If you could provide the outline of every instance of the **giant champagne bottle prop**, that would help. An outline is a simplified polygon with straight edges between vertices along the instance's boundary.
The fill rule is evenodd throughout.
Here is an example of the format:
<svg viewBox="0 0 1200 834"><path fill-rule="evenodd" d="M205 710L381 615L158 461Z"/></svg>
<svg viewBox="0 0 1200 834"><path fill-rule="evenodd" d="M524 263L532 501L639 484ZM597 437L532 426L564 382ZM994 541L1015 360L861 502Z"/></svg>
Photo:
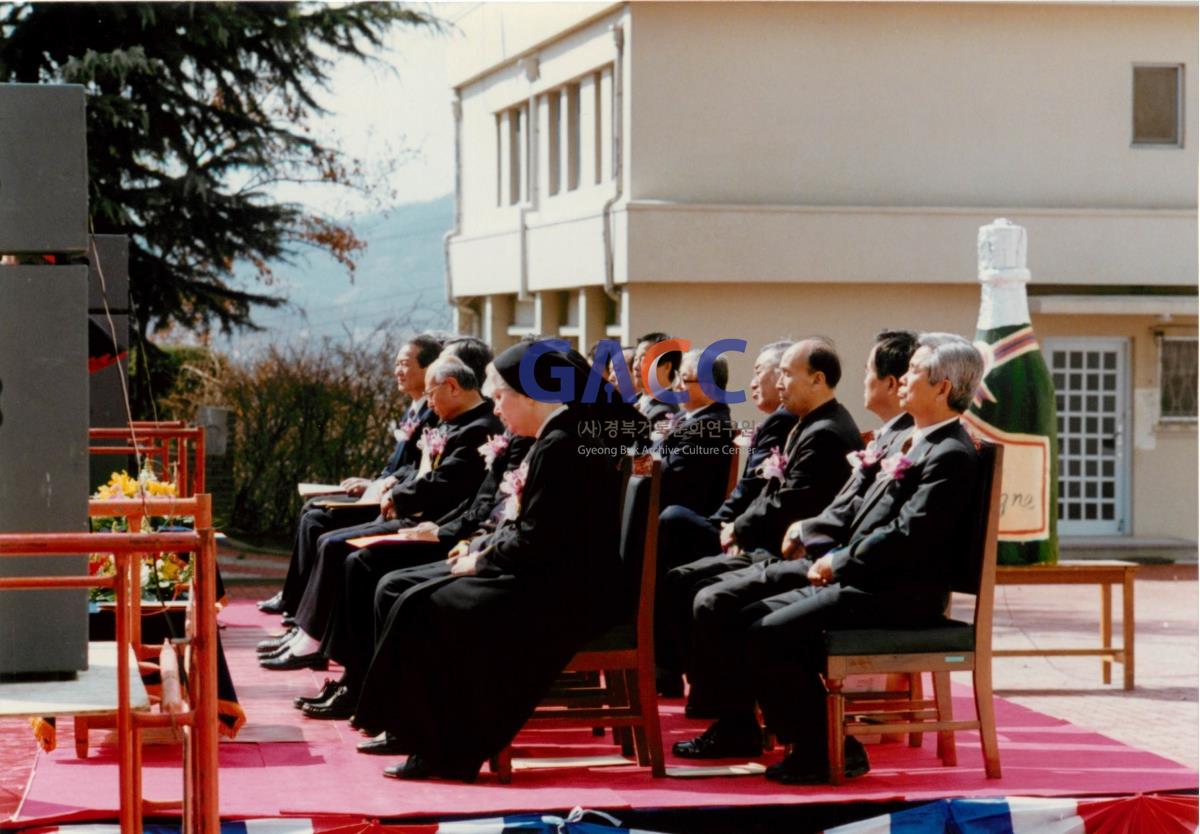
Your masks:
<svg viewBox="0 0 1200 834"><path fill-rule="evenodd" d="M998 563L1009 565L1053 563L1057 560L1057 529L1058 456L1055 389L1032 327L1025 288L1031 275L1026 266L1027 241L1025 229L1002 218L980 228L978 236L978 277L981 284L981 300L975 341L986 362L985 377L965 418L971 431L984 439L1005 444L998 551Z"/></svg>

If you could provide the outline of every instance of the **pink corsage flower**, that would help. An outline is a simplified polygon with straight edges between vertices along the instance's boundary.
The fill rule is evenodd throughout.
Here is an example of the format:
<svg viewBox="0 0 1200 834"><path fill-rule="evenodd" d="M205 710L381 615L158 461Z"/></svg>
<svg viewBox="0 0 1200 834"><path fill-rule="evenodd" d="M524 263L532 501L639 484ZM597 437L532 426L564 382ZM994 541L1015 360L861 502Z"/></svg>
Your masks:
<svg viewBox="0 0 1200 834"><path fill-rule="evenodd" d="M494 464L497 458L508 448L510 441L508 436L503 434L496 434L488 437L487 441L478 448L478 452L483 458L485 462L485 466L490 469Z"/></svg>
<svg viewBox="0 0 1200 834"><path fill-rule="evenodd" d="M913 461L905 455L901 453L897 453L881 461L880 466L882 475L886 478L897 481L904 479L906 473L913 465Z"/></svg>
<svg viewBox="0 0 1200 834"><path fill-rule="evenodd" d="M407 443L411 438L420 424L420 420L410 414L394 432L397 441Z"/></svg>
<svg viewBox="0 0 1200 834"><path fill-rule="evenodd" d="M505 473L499 490L507 496L502 516L506 520L513 521L518 517L521 507L521 500L528 473L528 462L524 462L515 470L511 470Z"/></svg>
<svg viewBox="0 0 1200 834"><path fill-rule="evenodd" d="M866 449L848 453L847 459L854 470L859 470L872 467L880 463L882 459L882 452L873 445L869 445Z"/></svg>
<svg viewBox="0 0 1200 834"><path fill-rule="evenodd" d="M781 451L780 447L776 446L772 448L766 460L760 465L759 472L760 476L767 481L778 480L782 482L788 462L788 457Z"/></svg>
<svg viewBox="0 0 1200 834"><path fill-rule="evenodd" d="M431 464L436 466L445 449L448 434L444 428L425 428L417 444L418 448L428 454Z"/></svg>

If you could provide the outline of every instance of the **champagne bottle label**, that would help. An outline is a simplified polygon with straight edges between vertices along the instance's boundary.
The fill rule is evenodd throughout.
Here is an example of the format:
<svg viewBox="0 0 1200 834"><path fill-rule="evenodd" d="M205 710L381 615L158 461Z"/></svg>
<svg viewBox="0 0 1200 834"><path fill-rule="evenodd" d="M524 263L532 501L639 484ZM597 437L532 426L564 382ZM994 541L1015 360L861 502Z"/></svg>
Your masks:
<svg viewBox="0 0 1200 834"><path fill-rule="evenodd" d="M1025 324L978 331L975 343L986 359L987 373L964 420L974 434L990 442L1005 444L997 559L1003 564L1053 563L1057 555L1056 515L1057 493L1055 402L1052 381L1031 326Z"/></svg>

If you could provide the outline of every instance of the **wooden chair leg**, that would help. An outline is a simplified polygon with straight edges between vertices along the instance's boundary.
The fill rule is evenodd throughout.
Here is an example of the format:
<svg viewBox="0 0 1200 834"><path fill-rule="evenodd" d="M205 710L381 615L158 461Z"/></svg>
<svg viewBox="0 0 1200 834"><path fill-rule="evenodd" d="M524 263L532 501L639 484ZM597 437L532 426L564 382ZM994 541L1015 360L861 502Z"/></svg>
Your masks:
<svg viewBox="0 0 1200 834"><path fill-rule="evenodd" d="M89 748L89 726L87 716L76 716L74 719L74 741L77 758L88 758Z"/></svg>
<svg viewBox="0 0 1200 834"><path fill-rule="evenodd" d="M844 710L843 681L839 679L826 678L827 698L827 753L829 765L830 782L835 786L844 783Z"/></svg>
<svg viewBox="0 0 1200 834"><path fill-rule="evenodd" d="M908 674L909 682L910 700L915 702L923 700L924 696L923 683L923 674L918 672ZM923 743L923 733L917 732L910 732L908 743L911 748L920 748Z"/></svg>
<svg viewBox="0 0 1200 834"><path fill-rule="evenodd" d="M635 669L624 670L626 689L629 695L629 707L632 713L644 719L644 711L642 705L641 678ZM636 761L639 766L649 766L648 748L644 724L638 724L626 729L631 733Z"/></svg>
<svg viewBox="0 0 1200 834"><path fill-rule="evenodd" d="M605 670L605 681L611 697L610 704L623 706L629 703L629 693L624 670ZM635 747L632 731L627 727L613 727L613 743L620 746L622 755L628 757L635 756Z"/></svg>
<svg viewBox="0 0 1200 834"><path fill-rule="evenodd" d="M950 673L946 671L936 671L931 673L933 681L935 699L939 721L953 721L953 711L950 680ZM942 761L943 766L951 767L957 765L956 746L954 731L938 731L938 754Z"/></svg>
<svg viewBox="0 0 1200 834"><path fill-rule="evenodd" d="M490 759L489 766L492 773L496 775L498 780L502 784L509 784L512 780L512 751L511 746L507 746L499 753Z"/></svg>
<svg viewBox="0 0 1200 834"><path fill-rule="evenodd" d="M973 676L973 685L976 710L980 725L979 731L985 766L985 773L989 779L1001 779L1001 770L994 710L990 661L982 664L977 661Z"/></svg>
<svg viewBox="0 0 1200 834"><path fill-rule="evenodd" d="M637 691L642 720L641 731L645 755L654 778L665 777L665 766L659 717L655 676L653 665L643 665L633 673L636 678L631 682Z"/></svg>

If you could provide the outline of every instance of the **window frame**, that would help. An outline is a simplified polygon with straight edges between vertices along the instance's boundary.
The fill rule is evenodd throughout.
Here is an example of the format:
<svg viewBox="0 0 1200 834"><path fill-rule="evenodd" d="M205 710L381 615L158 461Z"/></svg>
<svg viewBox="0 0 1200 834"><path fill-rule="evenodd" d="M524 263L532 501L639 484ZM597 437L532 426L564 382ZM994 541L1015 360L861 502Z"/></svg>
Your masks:
<svg viewBox="0 0 1200 834"><path fill-rule="evenodd" d="M1186 335L1174 335L1160 334L1157 339L1158 347L1158 359L1157 363L1158 377L1158 423L1176 426L1197 425L1200 420L1200 414L1184 415L1166 415L1163 410L1163 401L1165 374L1165 365L1166 353L1165 346L1167 342L1190 342L1196 349L1200 351L1200 336ZM1200 412L1200 403L1198 403L1198 412Z"/></svg>
<svg viewBox="0 0 1200 834"><path fill-rule="evenodd" d="M1185 101L1185 64L1174 62L1136 62L1131 65L1130 84L1130 147L1134 149L1183 149L1185 145L1185 133L1186 115L1184 111ZM1174 69L1176 73L1175 115L1176 121L1176 139L1172 141L1155 141L1139 140L1136 134L1136 77L1138 69Z"/></svg>

